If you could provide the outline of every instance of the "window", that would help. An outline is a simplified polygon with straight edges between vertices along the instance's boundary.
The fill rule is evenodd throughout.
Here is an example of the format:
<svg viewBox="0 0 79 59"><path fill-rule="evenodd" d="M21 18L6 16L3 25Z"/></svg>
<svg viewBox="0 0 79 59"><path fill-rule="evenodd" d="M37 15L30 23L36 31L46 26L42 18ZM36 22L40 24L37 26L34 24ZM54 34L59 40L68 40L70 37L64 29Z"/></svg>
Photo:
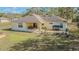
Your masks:
<svg viewBox="0 0 79 59"><path fill-rule="evenodd" d="M63 24L61 22L60 27L61 28L63 28Z"/></svg>
<svg viewBox="0 0 79 59"><path fill-rule="evenodd" d="M18 23L18 27L21 28L23 27L23 24L22 23Z"/></svg>
<svg viewBox="0 0 79 59"><path fill-rule="evenodd" d="M63 25L55 25L52 27L63 28Z"/></svg>
<svg viewBox="0 0 79 59"><path fill-rule="evenodd" d="M49 23L52 24L54 23Z"/></svg>
<svg viewBox="0 0 79 59"><path fill-rule="evenodd" d="M56 30L60 30L60 28L63 28L63 24L59 24L61 25L53 25L53 29Z"/></svg>

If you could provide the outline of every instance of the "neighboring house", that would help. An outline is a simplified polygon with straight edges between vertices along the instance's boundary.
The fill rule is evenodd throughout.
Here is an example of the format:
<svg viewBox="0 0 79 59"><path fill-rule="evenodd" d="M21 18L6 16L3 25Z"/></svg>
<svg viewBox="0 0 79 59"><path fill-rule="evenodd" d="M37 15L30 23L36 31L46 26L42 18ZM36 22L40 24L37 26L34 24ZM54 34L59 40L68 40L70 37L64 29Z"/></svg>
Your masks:
<svg viewBox="0 0 79 59"><path fill-rule="evenodd" d="M17 20L13 20L12 23L12 28L10 29L14 30L25 31L33 31L37 29L40 31L44 29L49 30L63 31L66 31L67 29L67 24L65 20L65 19L62 18L57 16L41 16L34 14L32 16L28 16L21 18Z"/></svg>
<svg viewBox="0 0 79 59"><path fill-rule="evenodd" d="M0 22L2 23L6 22L10 22L9 18L1 17L0 18Z"/></svg>

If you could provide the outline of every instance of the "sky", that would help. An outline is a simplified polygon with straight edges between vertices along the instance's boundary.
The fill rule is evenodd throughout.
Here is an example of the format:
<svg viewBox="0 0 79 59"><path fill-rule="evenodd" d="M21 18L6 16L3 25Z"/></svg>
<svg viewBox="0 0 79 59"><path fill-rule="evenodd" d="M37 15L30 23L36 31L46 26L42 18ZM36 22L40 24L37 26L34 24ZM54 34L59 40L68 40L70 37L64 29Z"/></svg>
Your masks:
<svg viewBox="0 0 79 59"><path fill-rule="evenodd" d="M0 7L0 13L23 13L29 9L30 8L22 7Z"/></svg>

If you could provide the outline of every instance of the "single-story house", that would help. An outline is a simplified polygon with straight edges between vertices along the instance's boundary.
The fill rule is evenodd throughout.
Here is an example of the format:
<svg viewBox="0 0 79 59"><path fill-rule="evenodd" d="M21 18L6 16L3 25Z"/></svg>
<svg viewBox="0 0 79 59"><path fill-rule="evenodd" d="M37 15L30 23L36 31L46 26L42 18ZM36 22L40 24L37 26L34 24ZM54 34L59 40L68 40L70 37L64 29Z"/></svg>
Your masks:
<svg viewBox="0 0 79 59"><path fill-rule="evenodd" d="M2 23L6 22L10 22L9 18L1 17L0 18L0 22Z"/></svg>
<svg viewBox="0 0 79 59"><path fill-rule="evenodd" d="M33 31L37 29L40 31L45 29L46 30L51 30L62 31L66 31L67 29L67 24L65 20L65 19L62 18L57 16L41 16L34 14L31 16L29 16L23 17L17 20L13 20L12 23L12 27L11 28L12 30L25 31Z"/></svg>

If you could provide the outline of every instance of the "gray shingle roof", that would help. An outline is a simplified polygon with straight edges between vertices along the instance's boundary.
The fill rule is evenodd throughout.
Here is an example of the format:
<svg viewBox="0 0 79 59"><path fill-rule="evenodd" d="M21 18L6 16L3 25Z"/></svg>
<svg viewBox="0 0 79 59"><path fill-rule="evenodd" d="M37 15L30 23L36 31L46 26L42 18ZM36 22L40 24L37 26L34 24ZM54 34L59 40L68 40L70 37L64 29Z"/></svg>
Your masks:
<svg viewBox="0 0 79 59"><path fill-rule="evenodd" d="M66 20L62 18L57 16L40 16L42 19L48 22L64 22ZM13 22L19 22L17 23L22 22L32 22L36 23L41 22L34 16L28 16L21 18L17 20L13 20Z"/></svg>
<svg viewBox="0 0 79 59"><path fill-rule="evenodd" d="M24 22L35 22L33 23L38 22L39 22L37 18L33 16L28 16L21 18L17 20L13 20L13 22L19 22L17 23Z"/></svg>
<svg viewBox="0 0 79 59"><path fill-rule="evenodd" d="M66 20L60 17L56 16L44 16L46 17L41 17L48 22L62 22L66 21Z"/></svg>

